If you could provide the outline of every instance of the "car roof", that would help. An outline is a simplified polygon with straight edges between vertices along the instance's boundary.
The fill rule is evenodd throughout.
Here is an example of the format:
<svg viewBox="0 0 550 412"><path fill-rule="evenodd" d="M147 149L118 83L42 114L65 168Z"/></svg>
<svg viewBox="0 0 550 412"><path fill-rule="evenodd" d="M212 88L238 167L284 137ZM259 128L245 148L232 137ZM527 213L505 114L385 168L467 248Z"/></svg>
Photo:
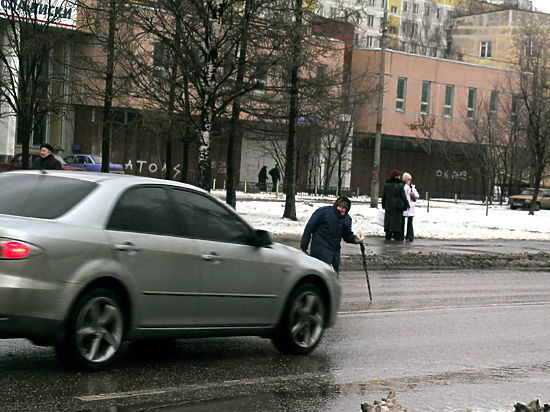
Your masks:
<svg viewBox="0 0 550 412"><path fill-rule="evenodd" d="M171 180L160 179L123 174L102 173L82 171L56 170L27 170L23 171L14 171L1 173L2 175L15 174L30 174L34 175L39 174L45 174L50 176L67 178L97 183L100 187L89 194L86 201L78 204L64 215L58 218L59 221L76 226L103 228L112 208L122 193L127 189L136 185L157 185L170 186L189 189L199 193L208 194L205 190L195 186Z"/></svg>
<svg viewBox="0 0 550 412"><path fill-rule="evenodd" d="M187 188L200 191L207 193L206 191L196 186L172 180L161 179L148 177L138 176L128 174L102 173L84 171L52 170L27 170L23 171L14 171L2 173L3 174L11 173L24 174L49 174L47 175L76 179L99 183L108 183L110 182L127 186L138 184L172 185L171 186Z"/></svg>

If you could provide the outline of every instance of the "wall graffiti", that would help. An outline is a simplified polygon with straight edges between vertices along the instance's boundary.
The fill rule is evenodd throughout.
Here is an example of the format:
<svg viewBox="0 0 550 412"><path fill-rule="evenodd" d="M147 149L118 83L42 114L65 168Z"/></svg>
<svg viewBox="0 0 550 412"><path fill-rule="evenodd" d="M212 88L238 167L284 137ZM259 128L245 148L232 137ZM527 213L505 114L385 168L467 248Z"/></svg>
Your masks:
<svg viewBox="0 0 550 412"><path fill-rule="evenodd" d="M468 178L468 172L464 170L463 171L447 170L440 170L440 169L435 172L436 177L445 179L458 180L462 180L466 181Z"/></svg>
<svg viewBox="0 0 550 412"><path fill-rule="evenodd" d="M137 174L144 174L144 173L152 175L159 173L166 173L166 164L164 163L161 168L157 163L141 160L136 160L135 165L135 170L132 160L128 160L124 165L125 171L131 171ZM173 167L173 178L176 178L179 173L181 173L180 164L178 164Z"/></svg>
<svg viewBox="0 0 550 412"><path fill-rule="evenodd" d="M126 171L134 172L136 174L146 174L150 175L161 174L165 174L166 170L166 163L161 165L154 162L149 162L145 160L136 160L134 165L133 160L128 160L124 165L125 172ZM212 170L219 174L227 174L227 166L225 161L212 161ZM173 178L177 178L177 177L181 172L181 164L178 164L173 167Z"/></svg>

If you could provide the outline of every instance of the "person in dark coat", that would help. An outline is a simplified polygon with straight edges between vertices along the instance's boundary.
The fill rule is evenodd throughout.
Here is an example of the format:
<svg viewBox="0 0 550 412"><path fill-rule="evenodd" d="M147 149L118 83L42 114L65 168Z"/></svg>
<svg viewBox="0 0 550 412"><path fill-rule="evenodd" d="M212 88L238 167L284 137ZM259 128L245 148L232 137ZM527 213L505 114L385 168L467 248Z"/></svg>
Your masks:
<svg viewBox="0 0 550 412"><path fill-rule="evenodd" d="M272 168L269 172L270 175L272 179L272 185L273 183L272 190L274 193L277 189L277 184L278 182L281 178L280 171L278 167L278 164L275 164L274 168Z"/></svg>
<svg viewBox="0 0 550 412"><path fill-rule="evenodd" d="M364 239L362 235L355 235L352 230L352 220L348 213L351 206L351 201L346 197L339 197L332 206L325 206L318 209L313 213L305 227L301 240L300 247L306 254L311 239L311 244L310 255L332 266L338 273L340 262L340 244L342 239L348 243L361 243Z"/></svg>
<svg viewBox="0 0 550 412"><path fill-rule="evenodd" d="M405 194L404 185L400 178L400 172L397 170L393 170L390 175L390 179L385 182L382 199L382 207L385 211L384 220L384 228L386 240L394 239L400 241L404 240L403 228L404 219L403 212L409 208L409 203Z"/></svg>
<svg viewBox="0 0 550 412"><path fill-rule="evenodd" d="M266 191L267 171L267 167L264 165L261 169L258 176L258 187L260 191Z"/></svg>
<svg viewBox="0 0 550 412"><path fill-rule="evenodd" d="M62 166L60 162L54 157L53 153L53 147L47 143L43 143L40 147L40 157L34 160L32 164L31 169L51 170L61 170Z"/></svg>

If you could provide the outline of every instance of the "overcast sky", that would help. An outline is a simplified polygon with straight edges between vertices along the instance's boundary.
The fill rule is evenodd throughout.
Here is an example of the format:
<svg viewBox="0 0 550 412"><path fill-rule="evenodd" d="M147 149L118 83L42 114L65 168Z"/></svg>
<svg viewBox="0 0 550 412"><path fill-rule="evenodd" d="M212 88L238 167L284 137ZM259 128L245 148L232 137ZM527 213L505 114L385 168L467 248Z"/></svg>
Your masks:
<svg viewBox="0 0 550 412"><path fill-rule="evenodd" d="M534 0L533 2L534 8L538 9L538 10L543 12L550 13L550 0Z"/></svg>

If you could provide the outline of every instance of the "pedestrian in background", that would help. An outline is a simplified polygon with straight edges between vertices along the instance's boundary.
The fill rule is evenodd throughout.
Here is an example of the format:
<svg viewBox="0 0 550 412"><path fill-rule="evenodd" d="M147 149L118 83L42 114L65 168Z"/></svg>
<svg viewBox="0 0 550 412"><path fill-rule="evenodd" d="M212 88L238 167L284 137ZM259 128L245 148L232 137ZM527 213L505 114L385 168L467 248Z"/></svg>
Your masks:
<svg viewBox="0 0 550 412"><path fill-rule="evenodd" d="M272 168L269 172L270 175L272 179L272 185L273 183L272 190L274 193L277 189L277 184L281 177L280 172L278 165L279 164L275 164L274 168Z"/></svg>
<svg viewBox="0 0 550 412"><path fill-rule="evenodd" d="M321 207L314 212L307 223L302 236L300 246L301 250L306 253L311 239L311 244L310 255L332 266L337 273L339 271L341 242L342 238L346 243L361 243L365 238L361 235L355 235L352 230L352 220L348 213L351 207L351 201L346 197L339 197L332 206L327 206Z"/></svg>
<svg viewBox="0 0 550 412"><path fill-rule="evenodd" d="M409 203L404 190L404 184L401 180L401 173L397 170L393 170L390 175L390 179L385 182L382 199L382 207L385 211L384 218L384 228L386 240L394 239L398 241L403 241L403 231L404 221L403 212L407 210L409 206Z"/></svg>
<svg viewBox="0 0 550 412"><path fill-rule="evenodd" d="M267 176L267 167L264 165L261 169L258 175L258 187L260 191L266 191L267 187L266 188Z"/></svg>
<svg viewBox="0 0 550 412"><path fill-rule="evenodd" d="M413 183L412 185L412 176L408 173L403 173L402 179L404 183L404 188L405 194L408 199L409 203L409 209L403 212L404 219L403 222L403 227L401 231L404 234L405 226L405 220L407 221L406 226L406 232L405 239L412 242L414 240L414 236L413 219L415 215L415 201L419 198L419 194Z"/></svg>
<svg viewBox="0 0 550 412"><path fill-rule="evenodd" d="M31 167L32 169L51 170L61 170L63 165L57 160L53 154L53 146L47 143L43 143L40 147L40 157L34 160Z"/></svg>

